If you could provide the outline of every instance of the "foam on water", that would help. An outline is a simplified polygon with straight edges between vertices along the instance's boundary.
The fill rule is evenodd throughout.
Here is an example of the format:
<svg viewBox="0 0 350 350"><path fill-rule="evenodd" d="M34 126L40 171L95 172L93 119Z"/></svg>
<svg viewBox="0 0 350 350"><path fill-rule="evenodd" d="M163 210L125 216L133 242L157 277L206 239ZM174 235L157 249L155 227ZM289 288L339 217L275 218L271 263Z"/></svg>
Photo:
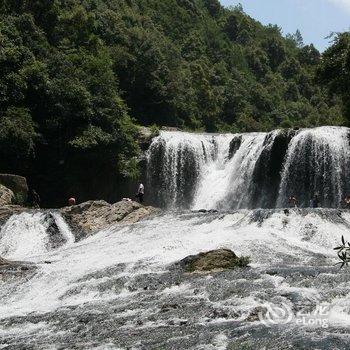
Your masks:
<svg viewBox="0 0 350 350"><path fill-rule="evenodd" d="M232 249L239 255L250 255L254 267L284 263L285 256L293 256L293 264L308 264L310 259L315 253L321 254L332 263L336 257L332 249L338 243L340 235L344 235L346 239L350 239L350 234L348 228L329 223L312 214L301 217L296 213L292 213L287 224L282 224L286 217L279 213L275 213L261 225L249 221L249 212L238 212L224 216L217 215L209 219L204 216L178 216L169 214L132 226L102 232L79 243L44 254L46 239L40 236L43 240L34 251L30 248L25 254L23 250L14 249L21 258L41 252L41 259L53 260L51 265L42 265L36 276L21 285L15 294L6 295L6 286L3 286L3 301L0 307L0 315L4 317L17 314L52 311L56 308L118 297L111 291L101 294L95 286L105 280L94 280L90 283L78 282L86 276L120 264L137 265L137 273L163 270L186 256L213 249L222 248ZM313 224L317 229L311 238L304 234L303 227ZM8 247L8 233L4 241L0 240L0 248ZM79 293L71 294L78 286ZM129 276L133 274L133 269L130 269ZM125 275L125 269L119 275Z"/></svg>
<svg viewBox="0 0 350 350"><path fill-rule="evenodd" d="M160 311L163 303L184 303L204 305L210 310L219 310L217 316L211 317L206 314L192 314L197 326L225 327L231 322L244 322L254 310L269 302L286 304L293 309L302 301L314 305L326 301L331 309L327 316L327 322L332 327L347 327L350 323L347 279L341 280L338 269L332 267L337 260L333 247L338 245L341 234L350 241L350 216L346 211L320 210L290 210L290 215L285 215L283 211L243 210L225 214L169 213L129 226L111 228L79 242L66 244L56 249L45 250L47 241L42 230L36 242L40 249L27 251L14 249L22 259L36 261L51 261L51 264L39 264L36 273L28 279L8 281L0 285L0 323L10 320L40 319L49 313L52 317L73 308L75 314L84 313L88 308L98 315L106 304L125 306L114 318L127 320L120 329L130 333L135 327L134 319L141 316L146 320L137 326L139 331L169 327L164 319L152 321L152 315ZM188 278L177 284L167 284L152 297L143 296L143 287L134 287L135 281L145 280L146 286L152 286L152 279L158 280L171 270L174 264L187 256L217 248L230 248L238 255L249 255L252 260L252 269L239 272L233 281L213 274ZM40 222L44 219L40 215L17 216L8 223L4 242L0 238L0 249L9 246L9 228L17 219ZM210 343L213 348L224 348L229 342L228 333L217 333ZM174 314L169 320L175 324L186 323L188 315ZM11 326L1 330L6 338L19 338L11 333ZM44 338L49 336L38 328L36 336ZM316 325L309 324L301 326L318 329ZM65 221L61 222L58 226L64 231ZM334 282L339 280L338 286L334 289ZM51 325L44 332L55 329ZM25 227L22 223L13 227ZM137 303L145 298L148 302ZM41 253L35 258L31 255Z"/></svg>
<svg viewBox="0 0 350 350"><path fill-rule="evenodd" d="M218 147L218 156L204 167L200 178L198 188L195 195L192 210L205 209L227 209L231 207L238 208L245 208L249 206L250 194L250 182L246 180L252 177L256 162L262 152L266 134L261 134L251 134L243 135L242 144L233 156L231 160L228 160L229 146L233 135L217 136L216 141L220 147Z"/></svg>
<svg viewBox="0 0 350 350"><path fill-rule="evenodd" d="M13 260L29 260L33 257L44 254L51 250L51 245L52 247L50 236L47 231L49 227L50 222L47 215L51 215L57 226L59 231L57 235L63 236L56 238L62 241L62 244L70 244L74 242L74 236L66 223L59 213L47 213L37 212L35 213L22 213L11 217L0 230L0 256Z"/></svg>
<svg viewBox="0 0 350 350"><path fill-rule="evenodd" d="M162 132L152 143L147 153L148 187L152 189L147 195L158 205L169 208L214 209L226 210L260 208L281 208L288 205L288 198L293 195L297 196L301 207L307 207L317 193L322 207L340 207L343 203L344 197L350 193L350 158L349 129L342 127L320 127L318 128L293 131L278 130L268 133L222 134L201 134L177 132Z"/></svg>

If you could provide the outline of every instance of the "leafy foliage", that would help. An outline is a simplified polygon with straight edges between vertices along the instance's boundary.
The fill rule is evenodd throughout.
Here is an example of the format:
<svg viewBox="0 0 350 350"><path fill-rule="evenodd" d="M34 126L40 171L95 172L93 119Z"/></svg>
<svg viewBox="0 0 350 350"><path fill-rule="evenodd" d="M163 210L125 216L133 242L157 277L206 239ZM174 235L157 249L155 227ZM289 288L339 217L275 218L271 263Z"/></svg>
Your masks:
<svg viewBox="0 0 350 350"><path fill-rule="evenodd" d="M326 124L343 124L342 111L349 111L346 74L340 74L347 61L341 53L348 53L348 35L338 37L333 47L327 51L323 63L320 53L311 45L305 47L300 32L284 38L277 26L264 26L246 15L240 6L228 9L221 6L218 0L30 0L3 0L0 5L0 171L20 173L28 177L48 203L61 204L60 199L78 191L81 199L97 196L91 185L91 180L99 176L116 180L138 175L136 158L139 152L136 140L136 124L175 126L191 130L222 131L246 131L269 130L280 127L309 127Z"/></svg>
<svg viewBox="0 0 350 350"><path fill-rule="evenodd" d="M344 235L343 237L342 235L341 241L342 241L341 245L333 249L337 251L338 258L341 260L337 265L339 264L342 269L345 266L349 267L350 257L350 243L345 241Z"/></svg>

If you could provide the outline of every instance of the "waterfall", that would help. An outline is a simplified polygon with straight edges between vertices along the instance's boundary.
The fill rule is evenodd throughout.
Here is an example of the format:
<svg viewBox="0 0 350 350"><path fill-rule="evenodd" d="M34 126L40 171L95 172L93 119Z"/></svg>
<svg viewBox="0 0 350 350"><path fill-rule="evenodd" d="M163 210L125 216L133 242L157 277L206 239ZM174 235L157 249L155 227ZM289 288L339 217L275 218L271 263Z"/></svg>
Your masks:
<svg viewBox="0 0 350 350"><path fill-rule="evenodd" d="M14 260L26 260L27 258L43 254L51 250L70 243L74 243L74 237L68 226L60 214L53 212L39 212L35 213L23 213L11 216L10 218L0 230L0 256L6 258Z"/></svg>
<svg viewBox="0 0 350 350"><path fill-rule="evenodd" d="M148 186L152 194L152 200L155 204L168 208L211 209L230 210L234 209L271 208L288 206L288 198L292 195L297 196L301 206L307 207L315 194L319 195L322 206L329 207L340 207L344 198L350 191L348 181L350 168L349 156L350 148L348 136L350 129L339 127L321 127L316 129L288 130L278 130L268 133L218 134L202 134L179 132L163 132L153 140L147 154L148 164L147 168Z"/></svg>
<svg viewBox="0 0 350 350"><path fill-rule="evenodd" d="M154 139L148 151L148 181L154 198L159 205L170 207L189 207L194 195L198 181L203 171L204 166L216 159L223 151L218 152L217 138L211 135L176 132L162 132L161 135Z"/></svg>
<svg viewBox="0 0 350 350"><path fill-rule="evenodd" d="M251 179L253 174L254 168L257 160L261 154L266 136L265 134L250 134L246 135L242 135L241 144L230 160L229 158L229 148L227 147L219 154L214 161L208 163L201 175L198 188L194 198L193 209L213 209L246 208L251 206L250 200L253 189L251 181L245 181Z"/></svg>
<svg viewBox="0 0 350 350"><path fill-rule="evenodd" d="M344 128L330 127L322 127L314 129L301 131L292 140L288 150L284 167L282 177L277 204L280 207L286 206L288 196L292 195L296 195L301 205L306 207L315 194L318 194L323 205L327 207L336 207L340 206L344 196L350 191L349 177L350 175L350 151L348 138L349 134L348 129Z"/></svg>

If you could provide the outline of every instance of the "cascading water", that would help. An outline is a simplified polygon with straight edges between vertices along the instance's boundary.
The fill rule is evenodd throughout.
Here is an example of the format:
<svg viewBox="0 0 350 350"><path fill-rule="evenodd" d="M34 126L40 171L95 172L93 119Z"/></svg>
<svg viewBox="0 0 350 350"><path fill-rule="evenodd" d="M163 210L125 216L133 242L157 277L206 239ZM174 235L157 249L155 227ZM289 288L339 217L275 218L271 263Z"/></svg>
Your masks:
<svg viewBox="0 0 350 350"><path fill-rule="evenodd" d="M339 207L346 194L350 193L350 157L349 130L345 128L327 127L323 127L310 130L304 130L297 134L291 141L287 154L281 182L277 204L280 207L287 206L287 200L289 195L296 195L299 201L302 206L308 206L313 197L318 194L324 207Z"/></svg>
<svg viewBox="0 0 350 350"><path fill-rule="evenodd" d="M74 242L74 237L69 228L59 213L37 213L24 213L12 216L0 230L0 256L6 258L16 260L20 260L39 255L66 244Z"/></svg>
<svg viewBox="0 0 350 350"><path fill-rule="evenodd" d="M198 182L198 187L195 194L192 209L214 209L247 208L251 207L251 197L253 189L253 182L246 179L252 179L254 168L259 157L263 151L266 134L248 134L241 136L241 145L232 156L229 160L229 142L226 142L226 148L221 147L220 152L214 161L209 162L203 170ZM230 135L228 140L232 140L232 135ZM219 138L225 137L220 134ZM225 136L226 141L228 136Z"/></svg>
<svg viewBox="0 0 350 350"><path fill-rule="evenodd" d="M218 146L215 138L210 135L185 133L181 132L162 132L162 134L153 141L148 152L148 177L154 200L164 206L173 207L188 206L194 194L197 182L203 171L203 167L217 158L218 150Z"/></svg>
<svg viewBox="0 0 350 350"><path fill-rule="evenodd" d="M149 190L154 193L153 200L156 204L169 208L214 209L225 210L247 208L271 208L288 206L288 197L296 194L302 206L307 207L314 194L319 193L322 206L331 207L339 207L350 190L350 167L349 154L350 150L349 139L349 129L338 127L322 127L297 131L288 131L280 130L269 133L227 134L222 135L196 134L176 132L163 132L153 142L148 152L148 170Z"/></svg>
<svg viewBox="0 0 350 350"><path fill-rule="evenodd" d="M0 266L0 348L9 349L175 349L179 350L258 349L349 350L350 304L350 270L334 266L339 260L334 249L342 237L350 241L350 215L348 210L330 209L250 209L255 207L272 208L286 205L286 198L291 194L296 194L304 205L317 189L323 202L329 206L337 206L348 190L348 128L320 128L309 130L217 135L164 132L154 140L148 153L148 172L150 183L147 194L154 192L155 201L171 208L219 208L221 212L167 211L132 225L116 225L75 242L74 237L63 217L56 211L31 212L12 216L0 230L0 257L24 261L31 269L16 271L23 265ZM191 255L219 248L231 249L239 256L251 256L250 267L196 274L187 274L178 262ZM279 315L286 311L287 319L268 324L261 322L261 315L266 316L267 304ZM324 313L316 317L313 313L321 306Z"/></svg>
<svg viewBox="0 0 350 350"><path fill-rule="evenodd" d="M306 210L291 210L287 217L282 210L240 210L229 214L215 213L167 213L134 225L110 228L84 240L44 252L36 259L32 258L31 243L26 256L23 249L21 257L37 263L37 272L18 278L9 278L0 282L0 347L12 349L155 349L264 349L279 350L284 343L284 349L348 349L349 341L347 334L350 323L349 307L350 273L333 266L338 261L333 249L342 234L349 240L350 217L348 213L333 209ZM248 255L252 258L251 268L192 275L185 274L176 263L188 255L219 248L231 249L239 255ZM296 322L273 324L267 327L259 321L258 313L267 304L288 306L289 312L309 312L322 303L328 306L322 324L311 323L299 326ZM328 327L323 335L323 323ZM22 216L28 224L31 219Z"/></svg>

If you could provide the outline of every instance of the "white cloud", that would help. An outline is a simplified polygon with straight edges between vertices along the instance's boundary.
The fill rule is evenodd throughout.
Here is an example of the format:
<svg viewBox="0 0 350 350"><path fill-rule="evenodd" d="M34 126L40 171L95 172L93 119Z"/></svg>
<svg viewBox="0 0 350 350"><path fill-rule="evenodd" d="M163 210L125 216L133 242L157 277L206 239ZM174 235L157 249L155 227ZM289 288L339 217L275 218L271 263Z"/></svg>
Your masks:
<svg viewBox="0 0 350 350"><path fill-rule="evenodd" d="M349 11L350 13L350 0L327 0L330 2L344 9Z"/></svg>

